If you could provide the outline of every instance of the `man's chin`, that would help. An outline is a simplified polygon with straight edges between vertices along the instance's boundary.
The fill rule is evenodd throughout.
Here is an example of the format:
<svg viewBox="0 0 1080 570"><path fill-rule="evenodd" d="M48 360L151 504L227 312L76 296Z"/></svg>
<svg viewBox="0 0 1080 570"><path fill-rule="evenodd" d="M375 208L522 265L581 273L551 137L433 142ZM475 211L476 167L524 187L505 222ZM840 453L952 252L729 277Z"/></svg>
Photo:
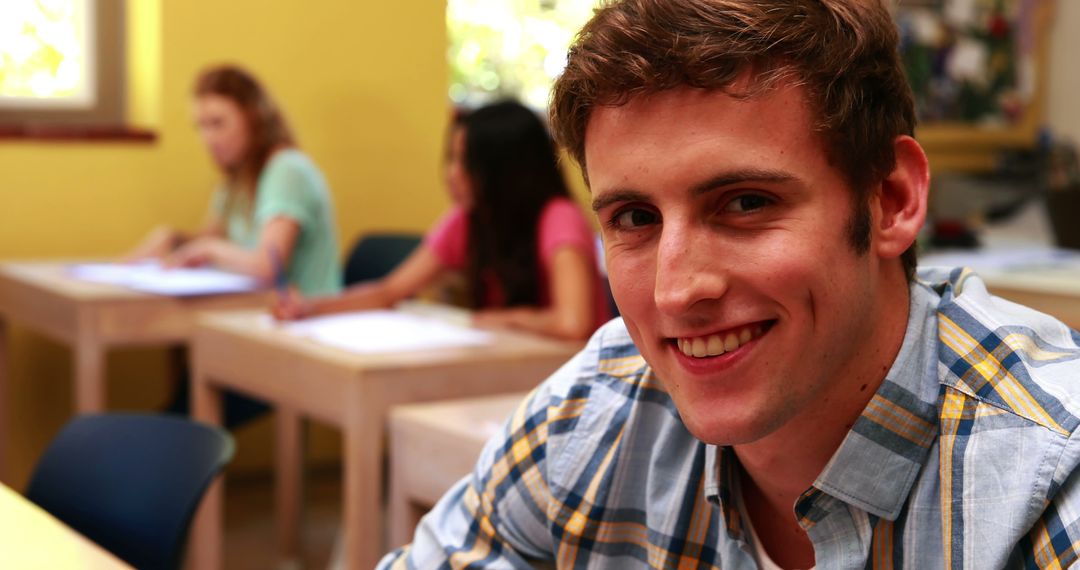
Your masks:
<svg viewBox="0 0 1080 570"><path fill-rule="evenodd" d="M697 421L689 421L684 413L683 420L691 434L704 443L719 446L736 446L748 444L761 440L777 430L779 426L777 420L770 418L764 418L760 415L753 417L740 418L704 419Z"/></svg>

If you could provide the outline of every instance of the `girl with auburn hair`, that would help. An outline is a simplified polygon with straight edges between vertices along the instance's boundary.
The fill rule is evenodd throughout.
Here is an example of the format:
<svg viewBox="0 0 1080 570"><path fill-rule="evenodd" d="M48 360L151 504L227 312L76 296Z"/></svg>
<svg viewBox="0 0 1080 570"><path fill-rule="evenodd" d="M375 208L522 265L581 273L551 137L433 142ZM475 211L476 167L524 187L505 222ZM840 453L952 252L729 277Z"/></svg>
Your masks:
<svg viewBox="0 0 1080 570"><path fill-rule="evenodd" d="M306 294L335 294L342 288L335 217L329 189L319 168L298 148L282 113L254 76L239 67L225 65L210 68L201 73L194 84L194 121L205 146L224 178L212 197L209 213L202 228L191 235L168 227L158 227L126 258L130 260L159 259L167 266L193 266L212 265L224 270L249 275L265 283L274 282L283 271L285 279ZM267 409L262 403L226 391L225 422L229 428L245 423ZM179 382L166 411L186 415L188 408L187 382ZM186 358L181 351L174 356L183 369Z"/></svg>
<svg viewBox="0 0 1080 570"><path fill-rule="evenodd" d="M502 101L456 117L449 135L445 180L454 205L428 233L423 243L386 278L353 286L339 296L308 298L295 294L277 300L272 312L280 319L294 319L344 311L387 307L413 295L451 270L464 272L475 323L480 326L517 328L561 338L583 339L609 318L604 290L596 265L593 233L581 211L571 198L559 169L554 145L539 116L515 101Z"/></svg>
<svg viewBox="0 0 1080 570"><path fill-rule="evenodd" d="M224 177L211 202L210 210L203 228L191 235L165 226L154 230L127 258L134 260L156 258L171 266L213 265L222 269L253 276L266 283L276 280L278 271L305 294L332 294L339 291L341 282L336 225L330 193L320 170L298 147L283 116L267 92L249 72L234 66L218 66L203 71L194 83L194 120L205 146Z"/></svg>

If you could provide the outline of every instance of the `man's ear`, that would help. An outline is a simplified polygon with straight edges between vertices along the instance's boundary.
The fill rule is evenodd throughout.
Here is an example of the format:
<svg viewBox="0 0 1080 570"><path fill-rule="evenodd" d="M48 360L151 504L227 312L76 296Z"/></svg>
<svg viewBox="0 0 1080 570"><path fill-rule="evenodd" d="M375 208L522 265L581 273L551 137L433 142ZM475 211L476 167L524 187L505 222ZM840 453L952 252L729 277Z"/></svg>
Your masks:
<svg viewBox="0 0 1080 570"><path fill-rule="evenodd" d="M927 158L921 146L910 136L899 136L894 141L896 163L894 168L882 182L879 193L873 200L872 207L878 209L874 216L873 243L877 254L883 258L895 258L900 256L915 240L926 219L930 175Z"/></svg>

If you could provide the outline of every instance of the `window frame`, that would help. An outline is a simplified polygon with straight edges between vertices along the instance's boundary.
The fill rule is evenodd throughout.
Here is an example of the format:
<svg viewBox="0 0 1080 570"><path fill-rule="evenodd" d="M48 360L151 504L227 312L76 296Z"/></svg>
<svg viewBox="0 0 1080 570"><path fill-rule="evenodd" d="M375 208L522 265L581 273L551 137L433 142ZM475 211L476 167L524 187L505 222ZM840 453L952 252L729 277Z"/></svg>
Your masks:
<svg viewBox="0 0 1080 570"><path fill-rule="evenodd" d="M0 131L30 131L55 127L98 127L119 128L125 125L126 97L126 29L124 0L89 0L92 4L91 48L94 52L93 104L87 107L69 108L47 108L38 103L21 105L0 106Z"/></svg>

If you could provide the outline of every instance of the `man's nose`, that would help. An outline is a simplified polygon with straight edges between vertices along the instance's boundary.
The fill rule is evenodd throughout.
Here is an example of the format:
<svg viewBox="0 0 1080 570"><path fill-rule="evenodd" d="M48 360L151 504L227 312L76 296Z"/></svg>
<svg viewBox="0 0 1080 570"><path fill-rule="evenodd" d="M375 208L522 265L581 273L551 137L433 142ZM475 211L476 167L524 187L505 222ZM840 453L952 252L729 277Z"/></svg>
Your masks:
<svg viewBox="0 0 1080 570"><path fill-rule="evenodd" d="M724 259L724 252L720 242L707 228L693 225L674 226L670 225L664 228L658 245L654 291L654 301L659 311L680 316L700 301L718 299L726 292L729 278Z"/></svg>

